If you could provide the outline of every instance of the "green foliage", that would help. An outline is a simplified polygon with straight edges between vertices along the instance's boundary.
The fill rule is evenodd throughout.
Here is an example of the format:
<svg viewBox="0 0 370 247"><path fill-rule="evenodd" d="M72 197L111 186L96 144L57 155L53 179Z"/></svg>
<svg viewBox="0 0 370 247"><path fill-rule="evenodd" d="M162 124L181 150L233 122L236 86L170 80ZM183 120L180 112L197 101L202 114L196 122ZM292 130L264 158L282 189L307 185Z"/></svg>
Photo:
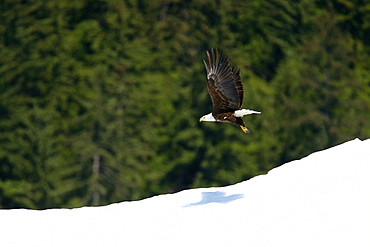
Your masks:
<svg viewBox="0 0 370 247"><path fill-rule="evenodd" d="M200 186L219 186L239 182L265 172L279 164L356 137L368 138L370 134L367 124L370 120L369 4L362 1L258 0L214 1L88 0L74 1L60 0L5 1L0 8L0 208L26 208L75 207L86 205L101 205L126 200L135 200L161 193L167 193ZM210 123L198 123L198 118L212 110L211 101L207 93L204 66L205 50L212 47L223 49L230 57L231 62L240 67L245 90L244 107L261 111L261 115L248 116L244 119L252 134L245 135L233 125Z"/></svg>
<svg viewBox="0 0 370 247"><path fill-rule="evenodd" d="M318 16L314 32L310 33L302 39L302 44L298 46L290 53L285 62L281 64L277 75L274 80L275 88L279 91L276 102L277 118L283 123L280 127L280 138L285 147L281 157L282 162L306 155L314 150L318 150L338 144L354 137L367 138L369 133L364 124L369 119L370 115L365 113L370 109L368 97L361 96L362 93L368 94L369 80L357 73L363 73L362 66L366 66L367 62L360 62L361 57L369 57L368 54L359 56L357 52L359 41L354 39L347 33L340 30L333 11L323 11ZM287 128L291 131L283 131Z"/></svg>

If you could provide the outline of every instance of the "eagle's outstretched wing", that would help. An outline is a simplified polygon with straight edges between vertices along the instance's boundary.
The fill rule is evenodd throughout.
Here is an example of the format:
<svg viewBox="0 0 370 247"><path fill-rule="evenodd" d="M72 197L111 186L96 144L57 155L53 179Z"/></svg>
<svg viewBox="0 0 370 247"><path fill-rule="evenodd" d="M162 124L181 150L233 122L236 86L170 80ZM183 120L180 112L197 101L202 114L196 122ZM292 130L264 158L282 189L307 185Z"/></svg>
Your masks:
<svg viewBox="0 0 370 247"><path fill-rule="evenodd" d="M208 91L212 100L213 105L215 113L219 113L232 111L239 110L241 107L243 99L243 88L242 84L240 80L240 72L234 68L232 68L228 61L228 57L223 54L222 52L218 53L218 50L211 49L211 54L206 50L208 61L208 65L204 59L203 61L207 71L208 87Z"/></svg>

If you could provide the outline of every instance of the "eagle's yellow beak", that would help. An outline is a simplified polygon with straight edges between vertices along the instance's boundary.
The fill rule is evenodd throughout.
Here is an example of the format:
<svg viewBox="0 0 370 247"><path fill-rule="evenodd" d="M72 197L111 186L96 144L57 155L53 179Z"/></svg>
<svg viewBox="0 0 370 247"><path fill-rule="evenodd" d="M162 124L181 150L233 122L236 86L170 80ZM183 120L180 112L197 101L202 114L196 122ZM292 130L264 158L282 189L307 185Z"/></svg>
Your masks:
<svg viewBox="0 0 370 247"><path fill-rule="evenodd" d="M204 117L202 117L199 119L199 123L200 122L204 121Z"/></svg>

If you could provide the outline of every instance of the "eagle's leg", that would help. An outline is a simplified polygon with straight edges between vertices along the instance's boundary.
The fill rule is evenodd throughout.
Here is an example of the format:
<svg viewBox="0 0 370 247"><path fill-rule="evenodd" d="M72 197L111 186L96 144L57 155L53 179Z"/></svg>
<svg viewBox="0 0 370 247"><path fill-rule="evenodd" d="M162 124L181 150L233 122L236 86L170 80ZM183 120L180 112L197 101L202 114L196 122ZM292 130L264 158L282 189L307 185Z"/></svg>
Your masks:
<svg viewBox="0 0 370 247"><path fill-rule="evenodd" d="M249 130L244 126L240 126L240 127L243 131L245 133L249 133Z"/></svg>

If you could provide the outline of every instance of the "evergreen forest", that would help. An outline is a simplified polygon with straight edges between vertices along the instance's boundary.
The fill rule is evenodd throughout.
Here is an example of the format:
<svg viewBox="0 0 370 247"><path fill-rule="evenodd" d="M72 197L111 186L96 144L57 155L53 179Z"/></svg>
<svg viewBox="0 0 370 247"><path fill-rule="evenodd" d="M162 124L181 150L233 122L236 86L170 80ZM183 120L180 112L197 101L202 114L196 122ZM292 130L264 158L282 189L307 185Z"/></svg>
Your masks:
<svg viewBox="0 0 370 247"><path fill-rule="evenodd" d="M70 208L88 205L105 205L115 202L134 200L190 188L230 185L246 180L292 160L355 138L365 139L370 137L370 1L364 0L96 0L5 0L0 3L0 208ZM202 59L206 58L206 49L219 48L229 55L230 62L240 68L245 91L243 108L261 111L261 115L245 116L244 120L251 133L245 135L238 127L228 124L199 122L200 117L212 111L212 104L206 88L206 74Z"/></svg>

